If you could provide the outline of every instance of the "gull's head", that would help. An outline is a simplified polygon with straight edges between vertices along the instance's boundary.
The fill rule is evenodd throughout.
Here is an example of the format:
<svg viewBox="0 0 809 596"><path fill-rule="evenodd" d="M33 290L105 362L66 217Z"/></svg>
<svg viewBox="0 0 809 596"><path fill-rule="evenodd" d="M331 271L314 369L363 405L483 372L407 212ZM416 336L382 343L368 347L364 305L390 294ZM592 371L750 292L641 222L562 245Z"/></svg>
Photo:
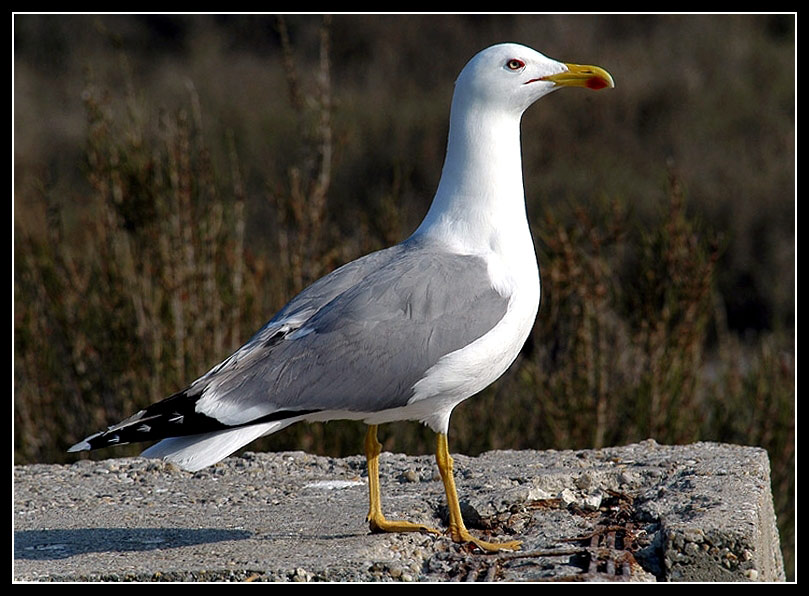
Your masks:
<svg viewBox="0 0 809 596"><path fill-rule="evenodd" d="M481 103L491 109L502 109L519 115L541 97L563 86L583 87L595 90L615 86L611 74L599 67L558 62L528 47L512 43L503 43L482 50L469 61L460 74L456 82L456 99L461 98L464 102Z"/></svg>

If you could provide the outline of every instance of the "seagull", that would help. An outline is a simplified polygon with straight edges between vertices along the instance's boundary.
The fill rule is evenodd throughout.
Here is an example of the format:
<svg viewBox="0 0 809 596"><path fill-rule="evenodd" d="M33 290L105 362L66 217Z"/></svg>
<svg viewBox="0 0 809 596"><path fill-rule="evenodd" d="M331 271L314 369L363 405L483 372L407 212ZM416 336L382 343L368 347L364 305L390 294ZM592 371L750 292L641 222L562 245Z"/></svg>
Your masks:
<svg viewBox="0 0 809 596"><path fill-rule="evenodd" d="M436 462L444 485L449 511L448 533L454 542L473 544L486 553L519 549L520 541L486 542L469 533L461 516L447 436L452 409L496 381L516 359L534 324L540 301L540 277L526 211L521 158L520 121L525 110L542 97L561 87L613 88L613 77L600 67L561 63L521 44L503 43L482 50L467 63L456 80L451 106L447 152L437 191L425 218L412 235L400 243L341 266L299 293L237 351L179 392L70 447L71 452L159 439L141 455L166 460L192 472L214 464L248 443L300 421L362 420L369 426L363 443L367 462L370 506L367 521L372 532L416 532L440 534L434 527L384 517L380 494L378 425L403 420L420 421L437 433Z"/></svg>

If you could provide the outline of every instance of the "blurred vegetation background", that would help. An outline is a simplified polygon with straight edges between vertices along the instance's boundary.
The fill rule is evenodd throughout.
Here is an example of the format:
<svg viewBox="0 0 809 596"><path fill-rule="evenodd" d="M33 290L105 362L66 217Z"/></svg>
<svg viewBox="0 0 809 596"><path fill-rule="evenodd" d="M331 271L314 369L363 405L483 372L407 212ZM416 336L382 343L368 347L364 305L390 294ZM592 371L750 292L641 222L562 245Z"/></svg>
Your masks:
<svg viewBox="0 0 809 596"><path fill-rule="evenodd" d="M442 168L453 79L472 54L498 41L520 41L560 60L601 65L613 73L617 88L596 94L563 89L532 108L523 119L523 151L528 207L543 277L543 299L534 332L517 362L496 385L457 408L451 426L452 450L472 454L495 448L592 448L653 438L665 444L707 440L762 446L769 451L782 543L790 576L794 566L795 420L795 17L790 15L610 15L286 16L14 15L14 323L14 463L74 461L64 450L78 440L183 387L237 348L297 291L341 263L406 238L426 212ZM253 449L300 449L334 456L361 452L363 427L358 422L296 426L249 446ZM387 450L432 453L433 434L415 423L386 426L381 437ZM139 445L89 455L96 458L138 454Z"/></svg>

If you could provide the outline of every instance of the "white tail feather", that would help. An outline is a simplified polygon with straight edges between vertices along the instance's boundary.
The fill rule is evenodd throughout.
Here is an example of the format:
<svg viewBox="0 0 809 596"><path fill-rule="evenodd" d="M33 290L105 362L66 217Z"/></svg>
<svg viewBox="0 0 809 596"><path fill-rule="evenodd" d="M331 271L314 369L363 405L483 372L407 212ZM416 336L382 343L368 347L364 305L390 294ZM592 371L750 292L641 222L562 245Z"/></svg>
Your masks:
<svg viewBox="0 0 809 596"><path fill-rule="evenodd" d="M223 459L241 447L262 436L278 431L298 420L297 418L271 422L210 433L168 438L159 442L142 452L142 456L150 458L159 458L171 462L188 471L198 471Z"/></svg>

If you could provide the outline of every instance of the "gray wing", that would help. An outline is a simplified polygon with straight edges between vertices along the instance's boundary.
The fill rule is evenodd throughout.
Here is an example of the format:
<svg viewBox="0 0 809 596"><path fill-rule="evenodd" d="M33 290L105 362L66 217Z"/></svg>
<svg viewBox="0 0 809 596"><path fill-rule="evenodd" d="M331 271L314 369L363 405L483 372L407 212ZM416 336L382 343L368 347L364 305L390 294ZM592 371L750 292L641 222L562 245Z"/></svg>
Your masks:
<svg viewBox="0 0 809 596"><path fill-rule="evenodd" d="M412 394L412 387L443 356L467 345L493 328L506 313L508 300L491 287L485 263L480 257L455 255L419 241L412 240L352 262L315 283L287 305L239 351L188 388L194 393L203 392L197 410L234 424L243 424L281 410L307 411L336 410L372 412L405 405Z"/></svg>

